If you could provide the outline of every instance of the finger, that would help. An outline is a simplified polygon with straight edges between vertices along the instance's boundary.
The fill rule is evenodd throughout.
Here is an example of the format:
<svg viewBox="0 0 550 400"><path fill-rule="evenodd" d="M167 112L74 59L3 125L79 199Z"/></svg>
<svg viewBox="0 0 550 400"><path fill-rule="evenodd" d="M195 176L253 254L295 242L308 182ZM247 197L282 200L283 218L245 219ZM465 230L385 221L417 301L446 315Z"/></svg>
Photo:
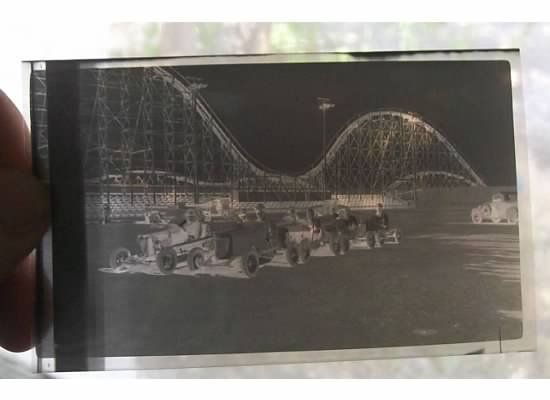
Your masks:
<svg viewBox="0 0 550 400"><path fill-rule="evenodd" d="M35 272L34 261L30 258L25 256L38 241L47 219L43 215L44 208L47 208L44 190L30 175L31 161L29 146L29 133L23 118L17 109L0 89L0 139L2 144L0 148L0 167L13 168L21 171L19 175L2 170L6 177L11 177L7 182L3 182L0 194L3 198L8 194L6 202L12 209L7 209L2 206L2 216L7 224L0 242L5 246L14 243L12 233L24 237L13 246L9 245L7 257L0 267L0 274L5 275L3 284L0 280L0 346L13 351L20 351L28 349L31 345L33 326L35 291ZM30 207L30 212L23 215L22 220L27 221L36 217L36 229L16 227L15 232L9 233L13 228L14 218L8 215L15 210L19 209L19 195L8 195L15 188L19 188L21 192L29 194L40 193L35 199L38 204L37 208ZM29 209L27 202L33 198L28 196L22 200L24 208ZM12 238L8 241L5 236ZM22 182L17 182L20 177Z"/></svg>
<svg viewBox="0 0 550 400"><path fill-rule="evenodd" d="M48 221L48 197L45 188L38 180L28 173L16 170L0 168L0 255L0 282L13 272L20 261L34 249L47 229Z"/></svg>
<svg viewBox="0 0 550 400"><path fill-rule="evenodd" d="M0 283L0 346L10 351L15 352L25 351L31 348L33 339L34 327L35 277L34 261L32 257L26 257L19 265L14 273L7 277L4 281Z"/></svg>
<svg viewBox="0 0 550 400"><path fill-rule="evenodd" d="M40 183L33 177L27 173L14 170L0 170L0 183L10 189L2 191L0 202L0 346L12 351L23 351L28 349L32 346L35 291L35 269L34 260L27 256L37 244L47 228L48 214L46 192Z"/></svg>
<svg viewBox="0 0 550 400"><path fill-rule="evenodd" d="M15 106L4 93L0 89L0 138L1 142L0 151L0 167L10 167L30 171L31 167L30 144L30 137L28 129L24 119Z"/></svg>

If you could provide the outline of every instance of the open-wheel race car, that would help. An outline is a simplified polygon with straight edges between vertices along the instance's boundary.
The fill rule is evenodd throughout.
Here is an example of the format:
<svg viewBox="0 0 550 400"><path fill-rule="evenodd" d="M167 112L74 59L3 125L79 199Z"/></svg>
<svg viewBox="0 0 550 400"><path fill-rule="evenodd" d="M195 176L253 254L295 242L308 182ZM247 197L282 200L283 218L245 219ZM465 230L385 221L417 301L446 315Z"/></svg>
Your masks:
<svg viewBox="0 0 550 400"><path fill-rule="evenodd" d="M172 273L183 260L190 269L198 269L205 260L211 257L214 251L214 239L209 226L203 222L200 210L189 209L185 211L184 218L175 218L166 224L154 224L155 228L149 233L138 235L137 240L140 251L136 254L132 254L129 249L122 247L116 248L109 257L109 267L114 269L133 264L156 264L159 270L164 274Z"/></svg>
<svg viewBox="0 0 550 400"><path fill-rule="evenodd" d="M369 249L376 247L380 247L386 244L400 244L401 242L402 234L400 229L395 227L391 228L389 225L389 218L382 210L382 205L378 204L379 210L376 214L368 216L358 224L355 234L352 240L352 246L357 247L365 247Z"/></svg>
<svg viewBox="0 0 550 400"><path fill-rule="evenodd" d="M500 192L493 195L490 201L482 204L476 207L471 210L471 219L474 224L481 224L486 222L499 223L506 222L510 224L518 224L518 212L517 193L513 192Z"/></svg>
<svg viewBox="0 0 550 400"><path fill-rule="evenodd" d="M271 261L273 254L273 249L269 241L269 228L264 222L258 221L248 221L241 223L236 223L229 229L214 234L214 246L215 250L214 257L210 259L208 264L212 266L223 264L230 265L236 268L246 276L250 278L254 277L262 266Z"/></svg>
<svg viewBox="0 0 550 400"><path fill-rule="evenodd" d="M307 263L310 259L312 242L311 241L311 228L309 222L298 217L294 209L290 209L287 215L277 223L271 224L270 229L271 235L270 240L276 254L283 252L286 261L290 266L294 266Z"/></svg>
<svg viewBox="0 0 550 400"><path fill-rule="evenodd" d="M312 228L311 239L311 248L315 250L327 245L333 255L339 256L348 252L350 248L350 241L355 236L358 226L358 219L352 215L348 207L342 206L329 206L321 208L317 213L313 209L309 209L307 213L307 218L311 223Z"/></svg>
<svg viewBox="0 0 550 400"><path fill-rule="evenodd" d="M242 224L248 224L255 223L265 225L266 232L262 237L266 241L261 245L265 248L263 254L268 258L275 259L278 264L283 258L285 264L293 267L299 264L304 264L309 261L311 252L311 229L309 224L306 220L299 218L295 210L291 208L284 217L276 221L272 217L266 214L264 206L261 203L256 205L252 216L242 210L237 213L238 217Z"/></svg>
<svg viewBox="0 0 550 400"><path fill-rule="evenodd" d="M300 222L297 218L295 213L291 210L287 216L275 224L266 216L263 205L259 204L254 209L254 217L250 218L244 211L238 212L238 220L214 234L215 257L210 260L212 265L225 261L239 270L248 277L254 277L260 268L272 261L277 255L283 255L288 265L295 266L309 261L310 249L308 236L310 232L309 226Z"/></svg>

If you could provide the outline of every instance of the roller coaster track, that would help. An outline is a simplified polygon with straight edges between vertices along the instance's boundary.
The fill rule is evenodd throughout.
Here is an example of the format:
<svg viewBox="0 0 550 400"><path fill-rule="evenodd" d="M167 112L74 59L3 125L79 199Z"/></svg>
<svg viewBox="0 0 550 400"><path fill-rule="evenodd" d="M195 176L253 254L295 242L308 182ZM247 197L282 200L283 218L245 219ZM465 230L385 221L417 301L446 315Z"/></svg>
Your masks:
<svg viewBox="0 0 550 400"><path fill-rule="evenodd" d="M292 176L281 173L263 164L241 145L239 141L199 92L192 92L190 83L177 69L170 67L154 67L149 69L156 80L173 88L174 95L181 96L189 106L194 95L195 111L203 124L216 139L210 146L216 146L238 166L238 179L254 190L260 189L265 182L272 184L281 190L319 190L321 181L326 173L324 165L332 169L330 173L333 184L347 179L347 186L366 193L397 188L401 182L419 179L447 179L450 185L485 186L485 182L474 170L456 148L441 132L419 115L407 111L389 110L369 111L357 116L344 125L329 145L327 151L306 169ZM41 153L47 152L47 143L46 126L42 124L44 117L46 84L38 76L36 85L38 89L33 112L34 128L40 131L40 145ZM144 166L132 165L130 169L118 168L129 173L155 173L160 176L172 174L158 168L153 171L145 170ZM227 175L212 178L208 181L198 181L198 185L226 185L230 183ZM132 121L130 132L136 131L140 116L139 110L136 115L126 116L127 121ZM190 175L175 171L175 178L181 182L192 183ZM377 122L387 120L399 127L386 129L381 125L376 127ZM113 128L113 133L123 128L122 120L113 115L112 120L120 126ZM116 81L111 83L110 90L122 92L122 84ZM111 170L104 173L100 181L106 176L115 176L118 172ZM138 154L143 148L127 149L127 153ZM369 175L358 186L356 176ZM108 150L113 154L120 154L120 148ZM392 152L392 146L400 147L399 153ZM429 143L424 150L418 146ZM386 173L390 168L396 168L392 173ZM416 161L423 156L424 163ZM97 174L95 179L90 175L91 180L99 180Z"/></svg>
<svg viewBox="0 0 550 400"><path fill-rule="evenodd" d="M429 134L434 135L437 139L449 152L449 156L454 158L472 178L460 177L456 174L449 173L445 173L446 175L458 178L472 185L486 186L484 182L449 141L437 130L418 116L412 113L389 110L380 110L363 114L344 127L336 136L336 138L328 149L326 153L327 162L334 160L339 150L344 146L346 141L351 134L362 124L377 117L397 117L421 127ZM310 169L302 175L308 177L315 176L321 174L323 166L322 156ZM433 174L437 174L437 171L418 171L417 175L421 174L426 175Z"/></svg>
<svg viewBox="0 0 550 400"><path fill-rule="evenodd" d="M229 151L234 159L247 164L253 173L259 176L276 175L286 181L298 179L302 183L311 182L323 174L324 158L328 165L337 158L338 154L346 145L346 140L362 125L377 118L394 117L417 126L424 132L436 138L448 152L448 156L455 160L465 172L465 176L450 172L440 171L416 171L417 176L441 175L449 177L472 186L485 186L483 179L475 172L445 136L419 116L412 113L392 110L382 110L364 113L349 123L337 134L335 139L326 151L326 155L322 155L308 170L304 171L296 177L285 176L272 169L268 168L256 159L240 145L238 141L200 94L197 94L197 111L202 119L208 122L214 133L222 145ZM181 74L173 68L167 68L155 67L153 72L163 80L169 83L185 97L191 97L190 85ZM384 149L388 146L388 141L386 141ZM411 178L412 174L403 178Z"/></svg>

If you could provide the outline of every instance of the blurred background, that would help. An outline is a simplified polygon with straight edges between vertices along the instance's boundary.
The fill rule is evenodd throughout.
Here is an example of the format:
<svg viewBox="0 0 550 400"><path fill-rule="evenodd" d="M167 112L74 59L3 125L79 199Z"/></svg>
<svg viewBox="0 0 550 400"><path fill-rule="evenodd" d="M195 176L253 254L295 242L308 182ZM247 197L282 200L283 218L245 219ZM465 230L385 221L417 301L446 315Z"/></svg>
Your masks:
<svg viewBox="0 0 550 400"><path fill-rule="evenodd" d="M550 260L546 251L550 238L550 186L544 184L550 180L550 102L548 98L550 91L550 24L534 23L480 23L470 24L448 23L121 23L115 24L80 21L49 25L46 30L43 24L7 23L0 24L0 37L5 38L0 56L0 88L9 95L21 109L24 105L21 60L173 56L294 52L368 51L517 48L521 50L522 78L528 144L535 255L535 274L538 350L534 353L524 353L374 361L175 370L100 373L88 373L86 377L108 376L171 377L452 377L550 377L550 271L547 266ZM31 373L34 367L32 352L13 354L0 349L0 377L17 376ZM76 374L52 374L58 377L70 377Z"/></svg>

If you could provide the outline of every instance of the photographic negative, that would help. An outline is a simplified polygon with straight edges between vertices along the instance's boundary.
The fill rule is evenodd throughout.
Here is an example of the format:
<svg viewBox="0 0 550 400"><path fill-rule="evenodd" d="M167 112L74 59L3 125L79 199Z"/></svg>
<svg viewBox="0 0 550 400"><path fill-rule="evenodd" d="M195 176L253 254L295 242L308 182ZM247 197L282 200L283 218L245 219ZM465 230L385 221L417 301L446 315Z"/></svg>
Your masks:
<svg viewBox="0 0 550 400"><path fill-rule="evenodd" d="M527 163L523 129L517 51L484 52L288 55L282 60L276 56L212 57L91 62L55 61L29 64L32 130L36 173L50 184L52 196L52 229L40 249L40 369L51 370L145 368L339 360L533 350Z"/></svg>

